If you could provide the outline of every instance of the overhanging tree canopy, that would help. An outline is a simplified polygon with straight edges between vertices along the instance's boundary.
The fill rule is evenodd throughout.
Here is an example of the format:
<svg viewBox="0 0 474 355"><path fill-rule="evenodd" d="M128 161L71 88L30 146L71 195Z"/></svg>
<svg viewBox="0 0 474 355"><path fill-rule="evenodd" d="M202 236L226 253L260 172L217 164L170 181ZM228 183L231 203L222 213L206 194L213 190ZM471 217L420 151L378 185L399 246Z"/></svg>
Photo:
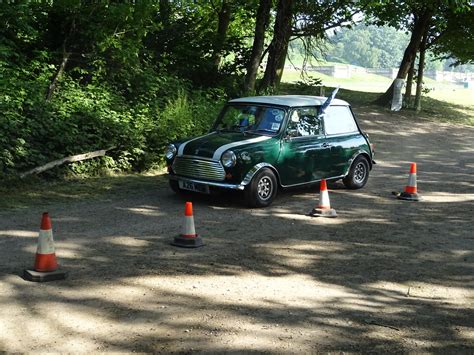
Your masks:
<svg viewBox="0 0 474 355"><path fill-rule="evenodd" d="M465 13L469 12L470 4L470 0L437 0L433 1L409 0L402 1L382 0L367 7L367 13L374 24L381 25L387 24L394 27L410 31L411 36L399 68L396 79L406 79L419 47L425 34L427 37L427 46L445 33L447 19L455 14ZM394 83L378 98L376 102L382 105L388 104L392 99ZM451 26L456 25L451 22Z"/></svg>

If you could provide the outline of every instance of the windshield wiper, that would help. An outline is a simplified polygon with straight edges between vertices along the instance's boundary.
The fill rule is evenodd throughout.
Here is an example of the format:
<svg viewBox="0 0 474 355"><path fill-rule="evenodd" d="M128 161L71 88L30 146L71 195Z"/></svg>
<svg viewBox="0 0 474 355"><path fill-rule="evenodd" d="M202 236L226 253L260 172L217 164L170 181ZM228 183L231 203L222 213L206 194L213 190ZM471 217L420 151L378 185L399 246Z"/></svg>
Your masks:
<svg viewBox="0 0 474 355"><path fill-rule="evenodd" d="M216 129L216 132L220 133L223 132L237 132L237 131L232 129L226 128L222 128L220 129Z"/></svg>
<svg viewBox="0 0 474 355"><path fill-rule="evenodd" d="M258 132L264 132L274 134L278 133L273 130L267 129L265 129L261 128L263 129L252 130L252 133L258 134ZM248 130L247 132L249 132Z"/></svg>
<svg viewBox="0 0 474 355"><path fill-rule="evenodd" d="M245 134L249 133L250 134L259 135L259 133L258 133L254 130L246 130L242 132Z"/></svg>

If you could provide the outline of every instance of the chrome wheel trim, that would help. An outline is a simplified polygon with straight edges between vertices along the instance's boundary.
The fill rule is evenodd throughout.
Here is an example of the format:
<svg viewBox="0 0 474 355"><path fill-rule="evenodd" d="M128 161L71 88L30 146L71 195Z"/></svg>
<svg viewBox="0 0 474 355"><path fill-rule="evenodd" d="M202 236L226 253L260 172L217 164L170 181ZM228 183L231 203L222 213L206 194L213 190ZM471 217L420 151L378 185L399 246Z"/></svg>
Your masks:
<svg viewBox="0 0 474 355"><path fill-rule="evenodd" d="M362 162L360 162L355 166L354 171L354 181L357 183L361 183L365 180L367 173L367 169L366 165Z"/></svg>
<svg viewBox="0 0 474 355"><path fill-rule="evenodd" d="M272 195L273 189L273 185L272 181L269 176L264 176L258 181L257 188L257 193L259 198L264 201L269 199Z"/></svg>

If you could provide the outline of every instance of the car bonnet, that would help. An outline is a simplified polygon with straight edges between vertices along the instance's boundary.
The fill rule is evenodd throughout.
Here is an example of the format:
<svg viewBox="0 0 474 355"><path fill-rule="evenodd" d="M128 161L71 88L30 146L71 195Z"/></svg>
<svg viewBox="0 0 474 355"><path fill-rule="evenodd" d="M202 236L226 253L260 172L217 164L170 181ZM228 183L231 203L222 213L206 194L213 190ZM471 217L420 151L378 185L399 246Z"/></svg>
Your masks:
<svg viewBox="0 0 474 355"><path fill-rule="evenodd" d="M180 145L178 149L178 156L188 155L189 156L197 156L215 160L219 160L224 152L230 149L234 149L251 144L257 144L271 139L271 136L261 135L257 136L253 135L244 135L243 133L235 132L213 132L208 134L188 140Z"/></svg>

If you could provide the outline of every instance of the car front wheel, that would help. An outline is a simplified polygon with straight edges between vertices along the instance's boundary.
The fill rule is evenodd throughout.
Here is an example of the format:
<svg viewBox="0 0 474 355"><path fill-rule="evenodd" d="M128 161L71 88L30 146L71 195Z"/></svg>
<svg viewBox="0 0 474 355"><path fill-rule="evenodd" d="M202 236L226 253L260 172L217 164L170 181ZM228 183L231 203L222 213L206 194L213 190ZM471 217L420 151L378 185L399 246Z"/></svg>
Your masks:
<svg viewBox="0 0 474 355"><path fill-rule="evenodd" d="M178 194L182 194L183 192L184 191L179 188L179 184L178 181L169 179L169 183L170 187L174 192Z"/></svg>
<svg viewBox="0 0 474 355"><path fill-rule="evenodd" d="M369 176L369 169L370 171L368 160L363 156L358 156L354 161L351 166L349 173L343 180L345 186L350 189L359 189L363 187L367 183Z"/></svg>
<svg viewBox="0 0 474 355"><path fill-rule="evenodd" d="M274 199L277 193L278 188L277 181L275 174L270 169L266 168L258 172L253 178L250 183L246 188L244 192L247 205L251 207L265 207L270 205Z"/></svg>

